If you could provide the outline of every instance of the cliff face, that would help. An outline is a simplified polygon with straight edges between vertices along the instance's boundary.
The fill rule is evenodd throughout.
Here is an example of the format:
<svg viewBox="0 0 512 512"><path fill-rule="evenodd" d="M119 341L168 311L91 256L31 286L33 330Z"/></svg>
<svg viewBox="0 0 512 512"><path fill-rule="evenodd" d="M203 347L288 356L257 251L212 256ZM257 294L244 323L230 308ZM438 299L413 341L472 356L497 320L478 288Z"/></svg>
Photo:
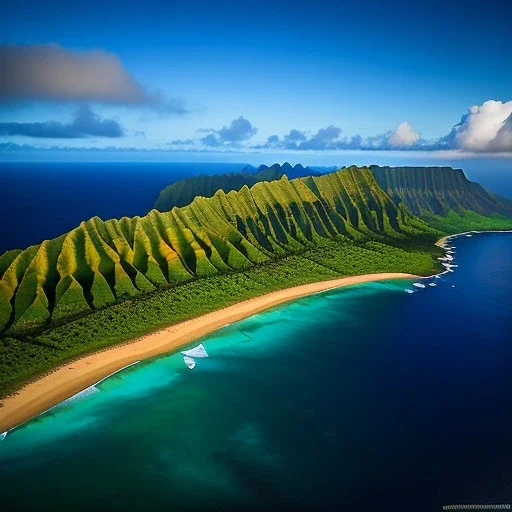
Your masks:
<svg viewBox="0 0 512 512"><path fill-rule="evenodd" d="M468 210L484 215L499 214L512 217L512 202L488 192L478 184L468 180L461 169L453 169L449 167L387 167L371 166L370 168L380 186L389 194L396 204L401 202L415 215L423 216L431 214L442 215L446 214L451 210L459 213Z"/></svg>
<svg viewBox="0 0 512 512"><path fill-rule="evenodd" d="M191 203L196 196L211 197L219 190L226 192L234 190L239 190L245 185L251 187L260 181L271 181L279 179L285 174L291 179L299 177L320 174L299 164L293 167L288 162L282 165L275 164L269 167L262 164L258 169L248 165L239 173L195 176L181 180L168 186L162 190L154 206L158 211L167 211L175 207L185 206Z"/></svg>
<svg viewBox="0 0 512 512"><path fill-rule="evenodd" d="M385 241L434 232L429 226L414 216L401 205L397 206L379 186L368 169L349 168L328 175L290 180L285 176L275 181L258 183L251 188L244 186L238 191L225 192L220 189L212 198L196 197L190 205L163 213L153 210L147 216L103 221L96 217L85 222L65 235L21 251L12 251L0 260L0 329L34 326L93 310L159 287L170 287L197 277L244 269L258 263L313 247L319 241L344 235L345 240L369 239Z"/></svg>

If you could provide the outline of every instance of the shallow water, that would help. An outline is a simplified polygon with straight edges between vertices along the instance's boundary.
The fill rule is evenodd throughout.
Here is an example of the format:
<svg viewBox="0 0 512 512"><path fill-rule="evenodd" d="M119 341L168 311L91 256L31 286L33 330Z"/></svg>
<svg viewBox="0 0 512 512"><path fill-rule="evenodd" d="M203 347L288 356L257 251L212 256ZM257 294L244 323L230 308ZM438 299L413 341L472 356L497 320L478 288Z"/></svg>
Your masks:
<svg viewBox="0 0 512 512"><path fill-rule="evenodd" d="M180 353L145 361L124 370L8 434L0 444L0 496L7 510L142 510L223 510L272 508L319 509L342 506L346 510L434 511L449 503L512 503L512 411L510 376L512 357L512 235L495 233L454 239L456 270L434 280L438 287L412 288L412 281L394 281L357 285L310 296L231 325L201 339L210 358L196 359L195 370L188 370Z"/></svg>

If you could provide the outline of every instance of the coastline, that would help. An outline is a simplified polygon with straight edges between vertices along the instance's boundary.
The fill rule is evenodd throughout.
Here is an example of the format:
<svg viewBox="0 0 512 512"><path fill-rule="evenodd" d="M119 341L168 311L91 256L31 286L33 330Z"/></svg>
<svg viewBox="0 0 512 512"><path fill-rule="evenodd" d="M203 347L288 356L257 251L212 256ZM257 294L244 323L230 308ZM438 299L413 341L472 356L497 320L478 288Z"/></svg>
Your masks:
<svg viewBox="0 0 512 512"><path fill-rule="evenodd" d="M23 386L19 390L0 401L0 433L14 428L124 368L144 359L176 351L197 339L229 324L295 299L349 285L391 279L418 278L422 276L403 273L375 273L341 278L298 286L262 295L204 315L167 327L120 345L98 352L84 356L76 360L57 367L51 372L36 379Z"/></svg>
<svg viewBox="0 0 512 512"><path fill-rule="evenodd" d="M437 241L435 245L436 245L444 249L444 245L450 238L454 238L459 236L476 234L481 233L511 233L512 230L475 230L448 235L444 236Z"/></svg>

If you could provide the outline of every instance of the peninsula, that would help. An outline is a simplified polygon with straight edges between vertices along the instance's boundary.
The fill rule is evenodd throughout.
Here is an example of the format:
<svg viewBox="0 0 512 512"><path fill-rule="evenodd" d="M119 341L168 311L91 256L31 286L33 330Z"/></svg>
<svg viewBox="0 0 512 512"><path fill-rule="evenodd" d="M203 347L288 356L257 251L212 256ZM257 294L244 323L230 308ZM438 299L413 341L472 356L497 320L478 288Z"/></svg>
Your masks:
<svg viewBox="0 0 512 512"><path fill-rule="evenodd" d="M95 216L68 233L23 250L11 250L0 256L0 395L7 396L0 411L0 428L8 428L43 410L131 362L173 350L214 329L287 300L332 287L383 278L432 275L440 270L439 256L444 252L435 242L444 235L471 230L512 229L512 203L469 181L462 171L449 168L392 168L351 166L329 174L289 179L285 173L277 180L259 182L227 193L220 188L211 198L200 197L193 189L200 182L194 181L186 193L194 197L190 204L162 212L152 210L146 216L103 221ZM60 369L37 380L32 380L56 368Z"/></svg>

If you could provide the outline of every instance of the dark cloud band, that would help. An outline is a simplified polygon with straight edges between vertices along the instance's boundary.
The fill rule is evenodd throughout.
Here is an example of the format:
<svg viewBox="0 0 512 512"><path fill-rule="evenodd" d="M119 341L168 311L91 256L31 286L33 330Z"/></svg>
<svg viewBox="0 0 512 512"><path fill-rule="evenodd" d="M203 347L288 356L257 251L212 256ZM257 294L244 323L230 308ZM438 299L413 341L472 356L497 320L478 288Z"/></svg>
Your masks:
<svg viewBox="0 0 512 512"><path fill-rule="evenodd" d="M68 123L64 123L55 121L42 122L22 123L14 122L0 123L0 136L24 136L36 138L61 139L81 138L93 136L116 138L123 136L123 130L117 121L109 119L101 119L86 106L83 106L75 112L72 122Z"/></svg>

